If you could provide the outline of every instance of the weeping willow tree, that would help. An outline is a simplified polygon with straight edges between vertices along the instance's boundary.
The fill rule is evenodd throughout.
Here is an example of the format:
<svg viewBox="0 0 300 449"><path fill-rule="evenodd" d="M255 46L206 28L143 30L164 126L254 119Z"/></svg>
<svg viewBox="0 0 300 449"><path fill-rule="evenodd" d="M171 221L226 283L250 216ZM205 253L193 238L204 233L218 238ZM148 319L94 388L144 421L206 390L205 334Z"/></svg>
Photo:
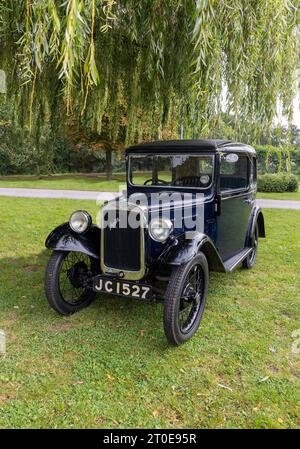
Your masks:
<svg viewBox="0 0 300 449"><path fill-rule="evenodd" d="M287 120L292 121L292 102L298 86L297 75L300 64L300 0L47 0L7 0L0 3L0 18L1 68L8 71L9 95L12 100L11 112L16 123L20 123L36 136L42 136L44 123L50 123L52 130L70 123L112 144L116 142L131 143L138 140L154 138L215 136L220 133L223 113L231 114L234 124L233 137L257 141L262 133L266 135L270 130L280 102Z"/></svg>

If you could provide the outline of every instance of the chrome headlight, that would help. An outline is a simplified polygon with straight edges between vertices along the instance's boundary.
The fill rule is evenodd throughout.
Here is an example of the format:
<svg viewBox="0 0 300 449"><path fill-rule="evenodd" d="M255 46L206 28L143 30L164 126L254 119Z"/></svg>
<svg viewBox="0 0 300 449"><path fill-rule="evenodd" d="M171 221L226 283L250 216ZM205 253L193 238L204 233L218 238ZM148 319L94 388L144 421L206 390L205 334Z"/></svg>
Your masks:
<svg viewBox="0 0 300 449"><path fill-rule="evenodd" d="M169 236L173 228L173 224L172 224L171 220L170 220L166 218L155 218L151 220L149 227L149 233L152 239L159 242L164 242Z"/></svg>
<svg viewBox="0 0 300 449"><path fill-rule="evenodd" d="M92 222L92 219L90 215L85 211L83 211L79 210L72 213L69 220L69 224L72 230L77 233L82 233L86 231L90 226Z"/></svg>

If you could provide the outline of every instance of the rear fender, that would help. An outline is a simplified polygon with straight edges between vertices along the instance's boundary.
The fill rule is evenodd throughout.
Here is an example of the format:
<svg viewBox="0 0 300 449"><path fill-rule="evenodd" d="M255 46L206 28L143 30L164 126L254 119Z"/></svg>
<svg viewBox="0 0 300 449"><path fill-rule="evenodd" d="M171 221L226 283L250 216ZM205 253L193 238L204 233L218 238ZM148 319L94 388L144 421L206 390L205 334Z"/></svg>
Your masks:
<svg viewBox="0 0 300 449"><path fill-rule="evenodd" d="M211 239L205 234L197 232L187 234L183 234L174 240L160 257L160 262L168 265L175 266L186 264L196 256L199 251L203 252L207 259L210 270L224 272L226 271L218 252Z"/></svg>
<svg viewBox="0 0 300 449"><path fill-rule="evenodd" d="M45 242L45 246L49 249L55 250L66 251L80 252L88 255L97 259L99 259L100 255L100 230L97 226L93 225L91 227L88 231L82 234L78 234L72 231L68 223L64 223L53 230L48 236Z"/></svg>
<svg viewBox="0 0 300 449"><path fill-rule="evenodd" d="M258 226L258 236L263 238L266 236L265 232L265 228L264 217L261 209L259 206L255 206L251 215L248 230L246 242L246 245L251 245L251 236L253 236L254 230L257 223Z"/></svg>

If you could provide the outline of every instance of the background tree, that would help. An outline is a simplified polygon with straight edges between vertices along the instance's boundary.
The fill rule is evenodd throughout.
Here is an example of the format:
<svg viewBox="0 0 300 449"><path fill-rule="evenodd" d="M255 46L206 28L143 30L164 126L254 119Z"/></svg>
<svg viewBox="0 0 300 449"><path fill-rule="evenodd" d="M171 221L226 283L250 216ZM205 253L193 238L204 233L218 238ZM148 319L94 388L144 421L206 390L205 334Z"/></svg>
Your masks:
<svg viewBox="0 0 300 449"><path fill-rule="evenodd" d="M116 0L8 0L0 4L0 54L1 66L7 73L8 91L6 95L8 114L13 127L31 134L38 154L46 135L48 142L71 125L87 138L98 136L99 142L105 141L108 157L113 144L126 144L147 139L171 137L216 137L229 130L223 116L231 116L231 136L248 141L258 141L261 135L269 136L279 100L282 104L284 113L290 124L292 119L292 103L297 87L297 73L300 63L299 49L300 39L300 5L298 0Z"/></svg>

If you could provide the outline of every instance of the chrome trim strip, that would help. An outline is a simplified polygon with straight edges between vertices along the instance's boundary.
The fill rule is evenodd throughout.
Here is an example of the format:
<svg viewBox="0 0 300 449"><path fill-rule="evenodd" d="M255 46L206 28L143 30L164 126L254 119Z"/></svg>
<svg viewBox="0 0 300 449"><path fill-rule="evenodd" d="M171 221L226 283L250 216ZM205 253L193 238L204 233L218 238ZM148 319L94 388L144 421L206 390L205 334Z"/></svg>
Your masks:
<svg viewBox="0 0 300 449"><path fill-rule="evenodd" d="M226 200L231 198L235 198L251 194L255 194L257 189L245 190L242 192L239 190L233 190L235 189L221 193L221 200ZM235 191L238 194L234 194ZM228 192L228 197L227 195Z"/></svg>
<svg viewBox="0 0 300 449"><path fill-rule="evenodd" d="M145 259L145 237L144 230L143 226L140 226L140 252L141 256L140 261L140 270L136 271L128 270L106 266L104 262L104 237L101 238L100 263L101 269L103 274L117 274L122 271L124 273L124 277L121 279L130 280L139 280L143 278L145 274L146 270ZM101 212L101 225L103 225L103 216L106 210L123 210L138 209L137 213L140 213L143 218L143 210L136 205L132 205L127 203L126 206L119 203L119 207L113 207L109 203L103 206ZM102 227L103 232L103 226Z"/></svg>

